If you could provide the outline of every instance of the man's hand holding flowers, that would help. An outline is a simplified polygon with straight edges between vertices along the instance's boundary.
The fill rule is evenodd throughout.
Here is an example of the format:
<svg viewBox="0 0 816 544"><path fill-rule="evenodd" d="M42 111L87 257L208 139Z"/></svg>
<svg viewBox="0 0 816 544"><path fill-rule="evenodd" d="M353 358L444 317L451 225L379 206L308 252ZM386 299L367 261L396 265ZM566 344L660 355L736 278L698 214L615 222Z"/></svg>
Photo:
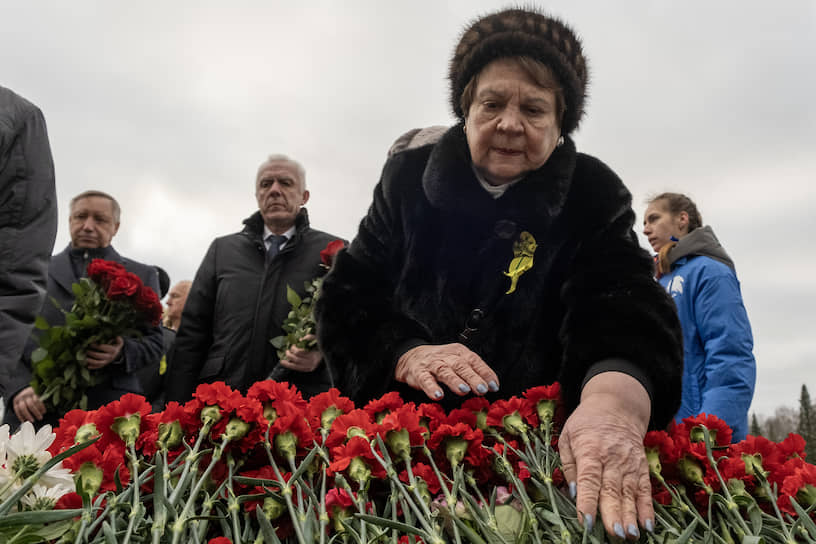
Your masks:
<svg viewBox="0 0 816 544"><path fill-rule="evenodd" d="M317 368L322 360L322 354L316 347L316 339L315 334L307 334L299 340L307 346L315 344L315 347L307 348L301 348L296 345L292 345L288 347L283 358L279 361L282 366L288 369L300 372L312 372Z"/></svg>
<svg viewBox="0 0 816 544"><path fill-rule="evenodd" d="M98 370L117 360L121 355L124 344L123 336L117 336L111 344L99 343L91 344L86 352L86 363L88 368L92 370Z"/></svg>

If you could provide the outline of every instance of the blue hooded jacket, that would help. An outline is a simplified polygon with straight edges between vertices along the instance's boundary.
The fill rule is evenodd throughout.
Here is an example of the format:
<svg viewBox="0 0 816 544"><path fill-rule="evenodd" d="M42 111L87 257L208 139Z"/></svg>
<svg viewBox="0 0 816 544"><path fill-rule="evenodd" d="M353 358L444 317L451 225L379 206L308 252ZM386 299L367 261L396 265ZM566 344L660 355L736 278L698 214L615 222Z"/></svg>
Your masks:
<svg viewBox="0 0 816 544"><path fill-rule="evenodd" d="M733 263L718 241L711 228L707 226L694 230L683 238L667 254L670 272L660 277L659 281L675 301L683 330L684 348L684 362L682 402L675 421L701 413L712 414L724 420L733 429L733 442L744 439L748 431L748 412L754 392L756 373L752 334Z"/></svg>

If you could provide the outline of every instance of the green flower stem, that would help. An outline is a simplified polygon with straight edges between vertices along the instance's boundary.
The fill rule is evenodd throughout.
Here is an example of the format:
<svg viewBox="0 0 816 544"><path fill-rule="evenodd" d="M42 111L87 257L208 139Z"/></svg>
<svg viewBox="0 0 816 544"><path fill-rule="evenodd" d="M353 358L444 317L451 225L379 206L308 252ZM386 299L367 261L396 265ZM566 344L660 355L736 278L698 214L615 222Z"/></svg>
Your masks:
<svg viewBox="0 0 816 544"><path fill-rule="evenodd" d="M281 484L281 494L285 501L293 523L293 527L299 544L312 544L304 538L303 529L299 521L298 511L295 507L292 500L292 483L285 480L276 462L272 453L270 443L268 439L268 429L267 431L267 438L264 445L267 451L270 462L276 476Z"/></svg>
<svg viewBox="0 0 816 544"><path fill-rule="evenodd" d="M427 445L423 445L423 452L429 461L430 465L438 479L442 490L451 513L454 514L456 506L456 500L455 489L456 481L454 480L451 485L451 489L449 490L446 483L447 478L442 475L433 459L433 455ZM457 544L461 544L461 539L457 525L454 523L452 524L454 535L454 539Z"/></svg>
<svg viewBox="0 0 816 544"><path fill-rule="evenodd" d="M710 433L708 429L703 427L704 438L706 449L706 455L710 465L716 474L721 486L721 491L727 502L726 508L731 515L730 517L736 522L745 535L755 536L743 517L739 513L739 508L731 494L717 467L717 463L713 456L712 441Z"/></svg>
<svg viewBox="0 0 816 544"><path fill-rule="evenodd" d="M773 493L767 480L762 473L758 473L756 477L760 482L764 491L769 498L775 513L780 522L786 541L786 543L795 543L796 541L791 534L789 530L788 525L785 521L778 506L775 493Z"/></svg>
<svg viewBox="0 0 816 544"><path fill-rule="evenodd" d="M142 506L140 502L140 483L138 469L139 461L134 446L131 442L128 446L128 456L130 457L133 483L130 487L132 488L132 497L131 510L129 514L128 527L124 539L121 544L129 544L134 530L136 519L140 517L141 510Z"/></svg>
<svg viewBox="0 0 816 544"><path fill-rule="evenodd" d="M394 484L393 480L389 479L389 483L391 490L390 496L389 497L391 513L391 517L392 521L397 522L398 520L397 516L398 502L398 490ZM390 539L391 544L398 544L398 535L396 529L391 529L389 541Z"/></svg>
<svg viewBox="0 0 816 544"><path fill-rule="evenodd" d="M211 422L205 422L199 433L193 448L189 451L183 464L182 472L177 483L172 492L168 502L173 507L180 497L182 492L187 486L191 470L197 469L200 454L199 450L204 437L209 436L213 423Z"/></svg>
<svg viewBox="0 0 816 544"><path fill-rule="evenodd" d="M232 527L234 539L235 541L239 541L239 535L241 534L239 517L240 511L240 506L234 494L233 478L235 466L235 462L232 455L228 454L228 459L227 463L228 469L228 475L226 483L226 487L228 499L228 509L232 522Z"/></svg>
<svg viewBox="0 0 816 544"><path fill-rule="evenodd" d="M444 540L428 522L431 518L432 514L418 490L417 482L413 473L409 457L403 459L406 463L406 468L409 478L409 489L410 493L406 493L403 483L399 480L398 476L393 468L393 464L382 439L378 434L377 439L383 455L382 457L372 443L371 450L376 460L386 469L389 479L401 489L403 498L414 512L420 524L427 533L432 536L433 542L444 542ZM412 499L411 494L414 494L416 501Z"/></svg>
<svg viewBox="0 0 816 544"><path fill-rule="evenodd" d="M154 512L151 530L152 544L160 544L167 521L167 510L166 505L167 501L166 490L168 473L167 466L166 450L159 450L154 456L154 477L153 506Z"/></svg>
<svg viewBox="0 0 816 544"><path fill-rule="evenodd" d="M321 470L321 491L320 498L318 502L319 506L319 532L320 544L325 544L327 530L326 529L329 523L329 517L326 509L325 498L327 493L326 488L326 482L327 478L326 474L326 470ZM318 446L321 448L324 446Z"/></svg>
<svg viewBox="0 0 816 544"><path fill-rule="evenodd" d="M172 530L173 533L172 544L178 544L185 526L188 520L188 513L192 510L194 503L206 480L223 453L224 449L229 441L228 437L224 435L221 442L213 452L211 461L196 483L187 500L178 519L173 523Z"/></svg>
<svg viewBox="0 0 816 544"><path fill-rule="evenodd" d="M513 471L512 468L504 455L498 457L505 466L506 472L512 481L514 494L520 501L524 510L528 517L534 539L537 544L541 544L541 537L539 529L538 517L535 513L533 505L525 490L524 483L519 480ZM563 521L561 521L563 531L567 530L563 525Z"/></svg>
<svg viewBox="0 0 816 544"><path fill-rule="evenodd" d="M712 531L707 520L701 516L695 507L684 493L679 492L667 483L661 474L652 474L664 488L669 492L672 497L673 501L680 510L684 513L690 513L695 520L703 527L705 532L716 535L716 531ZM685 521L683 525L688 525Z"/></svg>

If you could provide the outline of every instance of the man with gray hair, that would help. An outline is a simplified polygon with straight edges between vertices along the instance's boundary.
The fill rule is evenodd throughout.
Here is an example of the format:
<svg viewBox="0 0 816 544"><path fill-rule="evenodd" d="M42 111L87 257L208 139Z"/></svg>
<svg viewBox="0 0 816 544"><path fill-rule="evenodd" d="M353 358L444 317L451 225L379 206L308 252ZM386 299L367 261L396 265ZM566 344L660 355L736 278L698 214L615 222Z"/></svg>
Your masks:
<svg viewBox="0 0 816 544"><path fill-rule="evenodd" d="M287 285L304 297L304 284L326 272L321 266L320 252L337 237L310 227L305 205L309 199L303 166L284 155L271 155L258 169L255 182L255 194L259 210L245 220L243 231L217 238L212 243L197 272L184 307L181 323L169 361L167 381L167 400L187 401L199 383L222 381L244 392L254 383L269 377L294 384L308 397L326 390L334 383L318 349L307 350L292 347L281 361L269 340L282 334L281 327L291 308L287 300Z"/></svg>

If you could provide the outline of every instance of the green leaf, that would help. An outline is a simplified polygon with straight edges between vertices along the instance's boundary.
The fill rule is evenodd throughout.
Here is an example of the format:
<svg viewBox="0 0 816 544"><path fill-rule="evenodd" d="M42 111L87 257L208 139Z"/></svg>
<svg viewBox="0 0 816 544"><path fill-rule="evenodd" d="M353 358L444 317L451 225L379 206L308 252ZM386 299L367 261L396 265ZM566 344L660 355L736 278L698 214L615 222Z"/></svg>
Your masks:
<svg viewBox="0 0 816 544"><path fill-rule="evenodd" d="M292 307L295 308L299 308L302 302L301 298L296 291L291 288L291 287L287 285L287 300Z"/></svg>
<svg viewBox="0 0 816 544"><path fill-rule="evenodd" d="M50 326L46 319L42 316L37 316L35 320L34 327L39 330L46 330L50 328Z"/></svg>
<svg viewBox="0 0 816 544"><path fill-rule="evenodd" d="M38 511L16 512L8 513L0 518L0 528L27 525L37 525L65 520L80 516L84 511L81 509L72 509L70 510L48 510Z"/></svg>
<svg viewBox="0 0 816 544"><path fill-rule="evenodd" d="M31 355L31 359L32 363L36 364L44 359L48 356L48 351L42 347L38 347L33 351Z"/></svg>
<svg viewBox="0 0 816 544"><path fill-rule="evenodd" d="M283 348L286 343L286 336L278 336L271 339L270 340L271 345L277 349L283 349Z"/></svg>
<svg viewBox="0 0 816 544"><path fill-rule="evenodd" d="M430 542L430 535L425 531L419 528L408 525L403 523L380 517L361 513L355 513L353 517L374 525L387 528L394 529L403 534L412 534L420 536L425 542Z"/></svg>
<svg viewBox="0 0 816 544"><path fill-rule="evenodd" d="M274 528L266 515L263 511L260 506L256 506L256 514L260 527L264 542L274 544L280 544L280 540L277 536Z"/></svg>

